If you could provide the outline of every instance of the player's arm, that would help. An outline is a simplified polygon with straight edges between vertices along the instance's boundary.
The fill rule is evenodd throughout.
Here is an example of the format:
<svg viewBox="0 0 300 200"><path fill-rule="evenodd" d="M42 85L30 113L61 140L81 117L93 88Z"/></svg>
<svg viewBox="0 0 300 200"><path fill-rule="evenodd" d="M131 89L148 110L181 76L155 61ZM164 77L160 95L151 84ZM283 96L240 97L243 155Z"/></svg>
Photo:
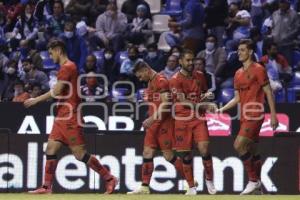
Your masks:
<svg viewBox="0 0 300 200"><path fill-rule="evenodd" d="M226 105L216 111L222 113L234 107L240 102L240 98L239 93L236 89L235 91L235 95L233 99L229 101Z"/></svg>
<svg viewBox="0 0 300 200"><path fill-rule="evenodd" d="M271 114L271 126L275 131L278 126L278 120L276 114L275 104L272 90L271 89L270 84L268 84L263 87L263 90L266 96L270 110Z"/></svg>
<svg viewBox="0 0 300 200"><path fill-rule="evenodd" d="M58 81L51 90L46 93L35 98L31 98L27 100L24 102L24 106L28 108L38 103L49 100L49 99L54 98L60 95L61 94L64 87L64 85L63 81Z"/></svg>

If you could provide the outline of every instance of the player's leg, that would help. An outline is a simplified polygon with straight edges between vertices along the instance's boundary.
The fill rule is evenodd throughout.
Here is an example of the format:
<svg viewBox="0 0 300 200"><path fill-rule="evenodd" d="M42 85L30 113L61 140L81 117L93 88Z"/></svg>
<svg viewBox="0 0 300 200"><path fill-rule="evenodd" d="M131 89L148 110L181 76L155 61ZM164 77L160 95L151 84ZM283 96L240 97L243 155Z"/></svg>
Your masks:
<svg viewBox="0 0 300 200"><path fill-rule="evenodd" d="M114 190L118 182L118 180L112 175L111 174L109 170L100 163L96 157L87 153L85 146L85 145L80 144L82 145L78 145L70 146L69 147L76 159L85 163L92 169L99 174L105 180L106 194L111 194Z"/></svg>
<svg viewBox="0 0 300 200"><path fill-rule="evenodd" d="M185 178L183 168L183 164L182 159L174 154L173 150L169 149L168 150L164 150L162 151L163 155L163 156L166 160L172 164L173 164L176 169L176 170L180 175L181 177Z"/></svg>
<svg viewBox="0 0 300 200"><path fill-rule="evenodd" d="M45 194L52 193L52 187L55 175L55 173L57 165L57 153L62 146L63 145L61 142L50 139L51 140L48 140L46 151L46 157L45 174L43 183L42 187L39 188L33 191L29 191L29 193L34 194Z"/></svg>
<svg viewBox="0 0 300 200"><path fill-rule="evenodd" d="M132 191L127 193L128 194L150 194L150 190L149 186L152 174L153 174L154 169L154 165L153 160L156 150L155 148L151 147L152 145L150 146L144 146L143 153L142 175L142 185L138 188ZM145 144L149 144L151 143L150 136L146 137L148 133L150 132L146 133L145 142Z"/></svg>
<svg viewBox="0 0 300 200"><path fill-rule="evenodd" d="M258 146L258 141L255 141L251 146L250 153L251 151L252 156L252 160L256 173L258 177L259 180L261 177L261 172L262 162Z"/></svg>
<svg viewBox="0 0 300 200"><path fill-rule="evenodd" d="M178 153L179 154L183 164L183 170L184 176L188 184L189 188L186 193L186 195L196 195L197 193L195 185L195 183L193 175L193 167L192 163L193 159L191 150L192 150L193 143L192 130L190 126L189 122L177 120L175 121L174 142L173 147Z"/></svg>
<svg viewBox="0 0 300 200"><path fill-rule="evenodd" d="M251 151L251 147L253 144L253 140L250 139L244 136L238 135L234 143L234 147L235 149L238 153L243 163L247 173L249 181L245 189L241 194L250 194L259 188L260 188L260 184L261 185L256 172L255 168L253 164Z"/></svg>
<svg viewBox="0 0 300 200"><path fill-rule="evenodd" d="M213 164L212 157L209 150L209 137L208 128L206 122L207 121L198 121L195 126L193 130L194 141L197 145L197 148L199 152L202 157L202 162L204 167L205 179L206 184L208 191L209 194L216 194L217 192L214 186L213 181Z"/></svg>

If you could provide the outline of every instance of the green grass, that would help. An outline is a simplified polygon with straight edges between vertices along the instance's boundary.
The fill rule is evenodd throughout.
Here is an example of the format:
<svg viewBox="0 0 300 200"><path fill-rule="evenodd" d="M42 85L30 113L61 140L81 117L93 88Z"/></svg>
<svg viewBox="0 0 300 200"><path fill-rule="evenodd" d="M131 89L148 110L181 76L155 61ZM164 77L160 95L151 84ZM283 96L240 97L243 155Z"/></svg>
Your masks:
<svg viewBox="0 0 300 200"><path fill-rule="evenodd" d="M211 195L213 196L205 195L190 196L178 195L159 195L155 194L151 195L138 195L132 196L121 194L108 195L92 194L63 194L41 195L17 194L0 194L0 200L58 200L300 200L300 195L271 195L253 196L255 195L250 196L228 195Z"/></svg>

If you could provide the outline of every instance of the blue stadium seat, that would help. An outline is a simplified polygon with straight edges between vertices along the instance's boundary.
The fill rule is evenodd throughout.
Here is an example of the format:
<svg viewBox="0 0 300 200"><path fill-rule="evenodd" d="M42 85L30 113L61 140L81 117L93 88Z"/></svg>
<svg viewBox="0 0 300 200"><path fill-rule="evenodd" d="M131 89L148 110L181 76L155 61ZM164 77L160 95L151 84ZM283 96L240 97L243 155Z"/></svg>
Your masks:
<svg viewBox="0 0 300 200"><path fill-rule="evenodd" d="M300 51L294 51L293 54L292 67L295 68L300 62Z"/></svg>
<svg viewBox="0 0 300 200"><path fill-rule="evenodd" d="M234 98L234 89L230 88L224 88L226 89L222 89L219 94L218 99L218 101L224 103L224 104L228 102L233 98Z"/></svg>
<svg viewBox="0 0 300 200"><path fill-rule="evenodd" d="M278 91L274 94L275 98L275 102L278 103L282 103L286 102L285 95L285 90L283 89Z"/></svg>
<svg viewBox="0 0 300 200"><path fill-rule="evenodd" d="M289 88L287 90L288 96L287 94L288 102L291 103L295 103L299 100L300 92L300 88L299 86L295 86L297 87Z"/></svg>
<svg viewBox="0 0 300 200"><path fill-rule="evenodd" d="M43 61L43 67L44 71L48 72L52 70L56 70L57 68L57 66L50 57L49 53L47 52L49 51L42 51L41 50L40 55Z"/></svg>
<svg viewBox="0 0 300 200"><path fill-rule="evenodd" d="M168 14L172 16L178 16L182 14L181 0L167 0L166 5L166 7L164 11L163 12L164 14Z"/></svg>
<svg viewBox="0 0 300 200"><path fill-rule="evenodd" d="M136 94L137 100L137 101L142 102L144 99L144 93L146 88L141 88L143 89L139 89Z"/></svg>
<svg viewBox="0 0 300 200"><path fill-rule="evenodd" d="M118 52L115 57L115 62L121 65L122 64L124 60L128 58L128 52L126 51L120 51L122 52Z"/></svg>
<svg viewBox="0 0 300 200"><path fill-rule="evenodd" d="M97 60L97 66L101 66L103 64L104 60L104 50L99 50L101 51L94 51L93 54L95 56Z"/></svg>
<svg viewBox="0 0 300 200"><path fill-rule="evenodd" d="M116 88L111 91L112 92L111 95L113 101L116 102L121 102L128 101L128 94L129 90L126 88Z"/></svg>
<svg viewBox="0 0 300 200"><path fill-rule="evenodd" d="M291 87L300 86L300 72L297 71L296 73L295 71L292 79L290 83L290 85Z"/></svg>

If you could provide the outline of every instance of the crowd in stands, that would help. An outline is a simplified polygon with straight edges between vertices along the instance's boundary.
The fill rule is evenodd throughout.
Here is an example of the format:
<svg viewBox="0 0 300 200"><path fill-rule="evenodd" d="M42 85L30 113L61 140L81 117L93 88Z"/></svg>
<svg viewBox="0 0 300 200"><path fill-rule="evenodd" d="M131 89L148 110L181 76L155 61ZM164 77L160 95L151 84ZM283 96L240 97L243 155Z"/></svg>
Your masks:
<svg viewBox="0 0 300 200"><path fill-rule="evenodd" d="M4 102L9 101L22 102L28 98L37 96L51 89L56 81L56 75L59 68L51 59L47 51L47 43L54 38L59 38L65 42L69 59L76 63L79 73L84 75L81 81L81 93L85 96L83 100L91 102L100 100L94 96L102 95L104 101L112 101L111 96L117 92L126 95L130 90L126 84L118 84L119 89L113 85L118 81L128 81L134 84L135 88L133 92L139 93L146 86L136 79L132 71L134 64L140 59L145 60L155 71L163 73L166 77L170 77L180 69L179 58L183 49L191 49L197 55L194 63L195 69L204 72L211 90L221 100L222 95L233 95L233 79L235 71L242 66L238 59L237 46L241 39L251 38L256 45L255 60L265 66L275 95L282 102L295 102L300 99L296 95L300 90L300 2L296 0L0 0L0 101ZM105 75L108 79L104 80L98 75ZM295 95L291 99L289 95Z"/></svg>

